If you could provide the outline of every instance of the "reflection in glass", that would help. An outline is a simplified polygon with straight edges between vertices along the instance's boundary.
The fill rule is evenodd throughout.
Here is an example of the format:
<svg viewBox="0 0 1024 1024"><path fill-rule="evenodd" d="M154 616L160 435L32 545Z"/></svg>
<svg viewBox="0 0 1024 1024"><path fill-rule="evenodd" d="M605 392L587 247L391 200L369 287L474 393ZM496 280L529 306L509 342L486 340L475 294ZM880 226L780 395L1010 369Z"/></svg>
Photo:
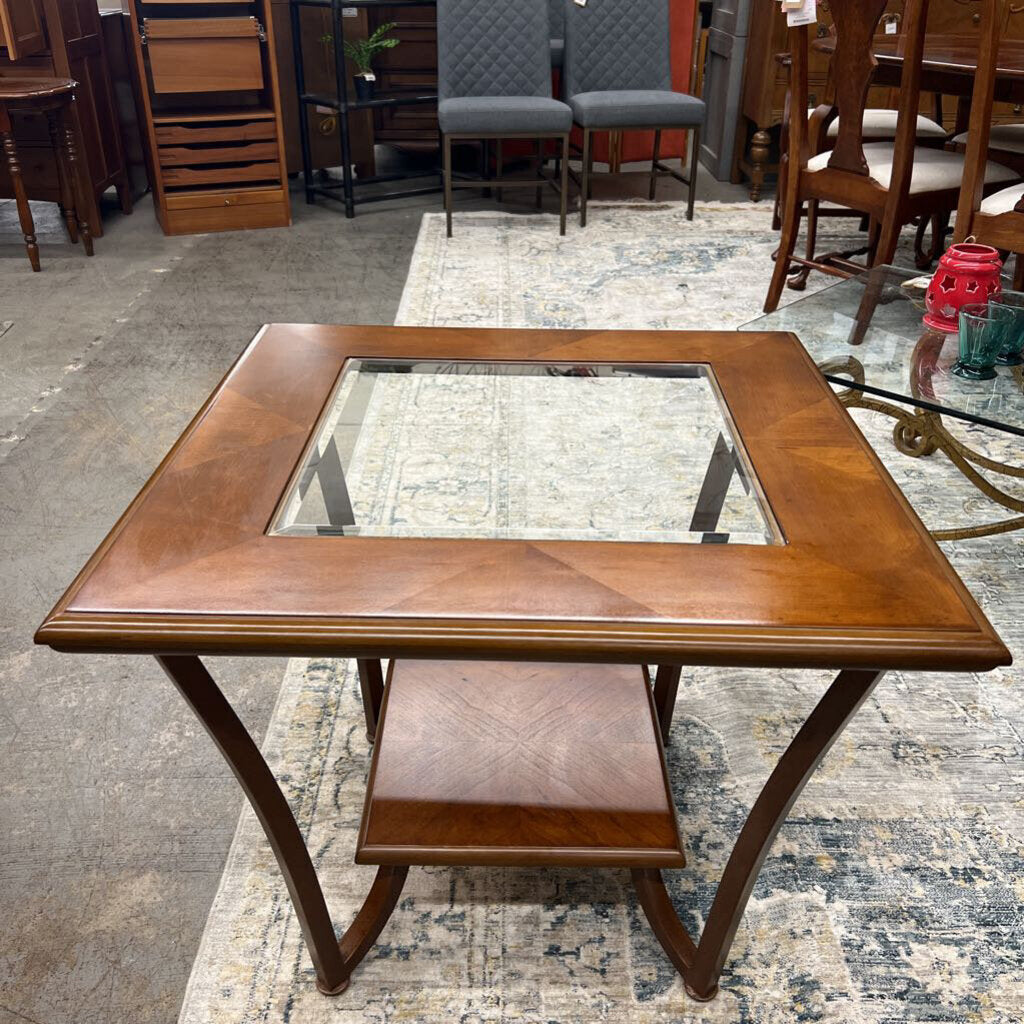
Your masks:
<svg viewBox="0 0 1024 1024"><path fill-rule="evenodd" d="M588 365L380 360L350 360L273 522L271 534L553 540L771 544L783 542L708 365Z"/></svg>

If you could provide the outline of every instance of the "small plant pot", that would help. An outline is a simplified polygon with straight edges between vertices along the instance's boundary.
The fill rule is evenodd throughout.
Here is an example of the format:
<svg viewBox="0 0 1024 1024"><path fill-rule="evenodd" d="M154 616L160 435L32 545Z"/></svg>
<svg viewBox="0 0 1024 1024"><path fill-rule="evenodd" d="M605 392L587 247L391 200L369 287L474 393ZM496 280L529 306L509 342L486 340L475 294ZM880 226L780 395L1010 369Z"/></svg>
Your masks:
<svg viewBox="0 0 1024 1024"><path fill-rule="evenodd" d="M357 101L368 101L374 99L375 88L375 84L373 80L369 79L362 75L358 75L353 78L356 97Z"/></svg>

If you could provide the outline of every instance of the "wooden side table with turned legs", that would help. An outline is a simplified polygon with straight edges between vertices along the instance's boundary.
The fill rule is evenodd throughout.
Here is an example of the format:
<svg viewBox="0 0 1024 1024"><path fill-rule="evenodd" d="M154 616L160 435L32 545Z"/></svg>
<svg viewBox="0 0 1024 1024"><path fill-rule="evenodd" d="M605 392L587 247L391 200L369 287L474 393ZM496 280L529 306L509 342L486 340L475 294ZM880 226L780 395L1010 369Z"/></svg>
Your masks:
<svg viewBox="0 0 1024 1024"><path fill-rule="evenodd" d="M78 83L72 79L0 76L0 139L7 168L10 175L27 252L33 271L41 270L34 223L25 188L10 115L13 110L45 113L58 170L61 211L72 243L77 243L80 235L87 256L93 256L93 245L87 222L79 217L78 211L84 209L78 161L77 143L71 121L67 116Z"/></svg>

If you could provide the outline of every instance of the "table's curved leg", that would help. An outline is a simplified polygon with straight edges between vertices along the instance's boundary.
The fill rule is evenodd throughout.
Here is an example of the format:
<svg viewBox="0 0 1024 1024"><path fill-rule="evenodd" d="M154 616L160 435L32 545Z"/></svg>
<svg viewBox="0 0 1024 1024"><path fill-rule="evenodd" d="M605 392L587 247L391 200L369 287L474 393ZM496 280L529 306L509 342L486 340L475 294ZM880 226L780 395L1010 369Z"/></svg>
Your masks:
<svg viewBox="0 0 1024 1024"><path fill-rule="evenodd" d="M340 991L346 986L351 967L346 969L344 956L339 946L314 866L286 798L252 738L197 656L158 656L157 660L201 722L233 771L262 825L286 882L316 972L318 988L325 992Z"/></svg>
<svg viewBox="0 0 1024 1024"><path fill-rule="evenodd" d="M323 994L338 995L345 991L348 987L352 970L359 964L376 941L382 929L389 919L398 901L408 873L408 866L387 866L379 867L373 884L366 900L340 942L340 950L344 964L345 979L340 986L332 990L323 987L318 980L318 987Z"/></svg>
<svg viewBox="0 0 1024 1024"><path fill-rule="evenodd" d="M837 676L788 747L760 793L740 833L726 867L696 950L681 923L667 920L668 898L662 886L659 871L633 873L640 899L654 931L674 964L681 970L687 992L696 999L707 1000L715 996L720 975L758 874L779 830L802 789L842 731L885 673L847 669Z"/></svg>

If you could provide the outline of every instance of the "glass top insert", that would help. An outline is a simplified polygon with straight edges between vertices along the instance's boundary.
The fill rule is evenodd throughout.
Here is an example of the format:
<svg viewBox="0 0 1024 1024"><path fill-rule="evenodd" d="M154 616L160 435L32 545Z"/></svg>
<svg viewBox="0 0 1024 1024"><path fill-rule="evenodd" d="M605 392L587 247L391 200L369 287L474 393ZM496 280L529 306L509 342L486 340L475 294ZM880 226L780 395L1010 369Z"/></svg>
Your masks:
<svg viewBox="0 0 1024 1024"><path fill-rule="evenodd" d="M349 360L298 472L275 515L270 534L291 535L769 544L783 541L738 439L710 367L704 364L571 366L562 364Z"/></svg>
<svg viewBox="0 0 1024 1024"><path fill-rule="evenodd" d="M938 333L923 325L923 292L902 287L906 283L923 277L920 272L888 266L834 284L740 327L745 331L790 331L797 335L824 375L835 383L872 390L912 404L916 398L952 415L1024 434L1024 377L1020 367L996 366L996 379L972 382L950 373L958 355L958 335Z"/></svg>

